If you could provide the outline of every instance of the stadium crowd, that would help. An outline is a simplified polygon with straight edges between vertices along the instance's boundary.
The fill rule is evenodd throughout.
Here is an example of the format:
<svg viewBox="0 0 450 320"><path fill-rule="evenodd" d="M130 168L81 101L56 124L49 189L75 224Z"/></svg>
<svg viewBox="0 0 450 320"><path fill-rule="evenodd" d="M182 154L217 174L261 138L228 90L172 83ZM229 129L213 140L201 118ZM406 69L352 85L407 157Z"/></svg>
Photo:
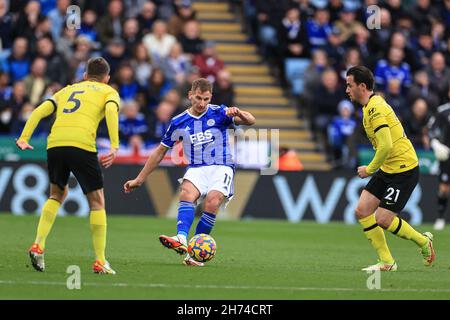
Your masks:
<svg viewBox="0 0 450 320"><path fill-rule="evenodd" d="M356 145L367 143L361 122L361 107L356 108L347 99L345 92L346 70L355 65L365 65L373 71L376 79L376 92L384 96L402 121L407 135L417 148L429 148L426 127L429 117L436 112L436 107L449 101L450 59L450 0L441 1L423 0L412 1L390 0L381 1L375 0L358 1L354 0L248 0L243 3L246 28L254 41L258 43L265 58L274 66L282 81L296 99L300 116L306 116L317 139L323 143L331 161L352 167L356 165ZM379 9L379 26L373 25L374 11L366 8L375 4Z"/></svg>
<svg viewBox="0 0 450 320"><path fill-rule="evenodd" d="M142 148L159 142L172 116L185 109L189 101L186 96L193 79L203 76L214 82L213 104L233 105L234 91L231 75L215 51L215 43L203 39L200 32L200 23L190 0L113 0L109 1L65 0L0 0L0 134L18 135L34 107L65 85L82 80L83 72L88 59L95 56L104 56L111 66L111 85L117 89L123 101L120 116L120 131L121 145L126 148ZM375 74L378 93L383 94L402 120L407 134L417 147L429 148L425 126L437 107L449 100L450 60L450 1L348 0L229 0L233 7L242 12L244 29L249 36L249 41L258 44L262 55L274 68L281 82L298 102L299 115L308 119L316 138L323 143L331 161L352 166L356 165L356 146L360 143L367 143L362 132L360 109L348 101L345 92L345 73L350 67L361 64L368 66ZM370 15L366 10L371 4L379 7L379 27L368 29L366 22ZM72 26L77 23L77 11L66 11L71 4L79 6L81 15L78 29ZM51 123L51 118L39 127L35 134L48 132ZM106 126L100 126L98 137L107 136Z"/></svg>

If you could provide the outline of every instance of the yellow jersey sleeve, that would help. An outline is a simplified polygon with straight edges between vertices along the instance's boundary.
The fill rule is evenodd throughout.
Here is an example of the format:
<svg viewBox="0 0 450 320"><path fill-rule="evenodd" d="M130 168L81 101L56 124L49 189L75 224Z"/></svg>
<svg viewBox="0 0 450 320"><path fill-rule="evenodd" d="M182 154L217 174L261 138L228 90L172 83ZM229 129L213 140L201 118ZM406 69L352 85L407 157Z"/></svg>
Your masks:
<svg viewBox="0 0 450 320"><path fill-rule="evenodd" d="M26 122L25 126L22 132L20 137L17 139L20 141L24 141L28 143L34 131L41 120L46 117L52 114L56 109L56 105L54 101L48 99L41 104L35 109L33 111L30 117Z"/></svg>
<svg viewBox="0 0 450 320"><path fill-rule="evenodd" d="M119 121L120 99L119 94L114 90L106 96L105 109L105 115L108 131L109 136L110 138L111 148L119 148Z"/></svg>
<svg viewBox="0 0 450 320"><path fill-rule="evenodd" d="M413 146L405 133L401 123L393 110L381 96L373 95L367 104L363 108L363 123L366 134L376 152L374 158L368 166L368 173L372 173L379 168L386 173L398 173L413 169L418 165L418 159ZM389 145L392 145L388 154L387 151ZM387 128L389 132L381 129ZM380 154L378 149L383 149ZM380 130L385 131L380 134Z"/></svg>

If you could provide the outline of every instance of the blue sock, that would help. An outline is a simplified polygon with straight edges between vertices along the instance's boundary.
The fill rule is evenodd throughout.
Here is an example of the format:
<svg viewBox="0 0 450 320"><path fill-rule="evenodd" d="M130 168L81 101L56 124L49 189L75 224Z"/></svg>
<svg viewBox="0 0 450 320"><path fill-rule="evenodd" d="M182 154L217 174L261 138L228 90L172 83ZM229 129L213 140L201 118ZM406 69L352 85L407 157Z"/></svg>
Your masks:
<svg viewBox="0 0 450 320"><path fill-rule="evenodd" d="M211 231L215 223L216 219L216 215L211 213L205 212L204 211L197 225L196 231L195 234L199 234L203 233L206 234L210 234Z"/></svg>
<svg viewBox="0 0 450 320"><path fill-rule="evenodd" d="M194 220L195 212L195 208L193 203L192 202L184 201L180 201L178 212L177 225L177 234L180 234L184 235L187 239L189 232L190 228Z"/></svg>

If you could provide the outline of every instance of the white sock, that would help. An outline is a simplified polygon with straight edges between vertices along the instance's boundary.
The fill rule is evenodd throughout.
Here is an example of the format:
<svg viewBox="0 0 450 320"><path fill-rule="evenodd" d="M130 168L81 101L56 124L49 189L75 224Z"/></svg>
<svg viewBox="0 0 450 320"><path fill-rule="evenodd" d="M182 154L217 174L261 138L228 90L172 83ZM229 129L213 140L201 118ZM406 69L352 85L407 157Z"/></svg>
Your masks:
<svg viewBox="0 0 450 320"><path fill-rule="evenodd" d="M182 234L178 234L177 236L181 242L185 245L187 245L187 240L186 236L185 236Z"/></svg>

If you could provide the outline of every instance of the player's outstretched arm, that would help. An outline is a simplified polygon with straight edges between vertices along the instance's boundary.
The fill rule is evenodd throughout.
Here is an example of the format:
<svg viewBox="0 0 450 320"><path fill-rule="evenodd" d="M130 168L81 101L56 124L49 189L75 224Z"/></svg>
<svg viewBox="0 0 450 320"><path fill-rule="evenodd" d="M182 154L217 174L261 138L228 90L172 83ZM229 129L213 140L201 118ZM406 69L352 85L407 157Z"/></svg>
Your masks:
<svg viewBox="0 0 450 320"><path fill-rule="evenodd" d="M238 125L247 125L249 126L255 124L256 121L254 116L249 112L240 110L239 108L235 107L228 107L226 111L226 115L232 117L234 117L234 123Z"/></svg>
<svg viewBox="0 0 450 320"><path fill-rule="evenodd" d="M28 143L35 129L41 120L46 117L50 115L54 112L56 108L54 102L50 101L51 100L46 100L35 109L32 113L27 121L20 137L16 140L16 144L19 149L23 150L30 149L34 148Z"/></svg>
<svg viewBox="0 0 450 320"><path fill-rule="evenodd" d="M142 185L148 175L159 165L168 149L165 145L160 144L150 155L145 164L144 167L135 179L127 181L124 185L124 192L129 193L135 189Z"/></svg>

